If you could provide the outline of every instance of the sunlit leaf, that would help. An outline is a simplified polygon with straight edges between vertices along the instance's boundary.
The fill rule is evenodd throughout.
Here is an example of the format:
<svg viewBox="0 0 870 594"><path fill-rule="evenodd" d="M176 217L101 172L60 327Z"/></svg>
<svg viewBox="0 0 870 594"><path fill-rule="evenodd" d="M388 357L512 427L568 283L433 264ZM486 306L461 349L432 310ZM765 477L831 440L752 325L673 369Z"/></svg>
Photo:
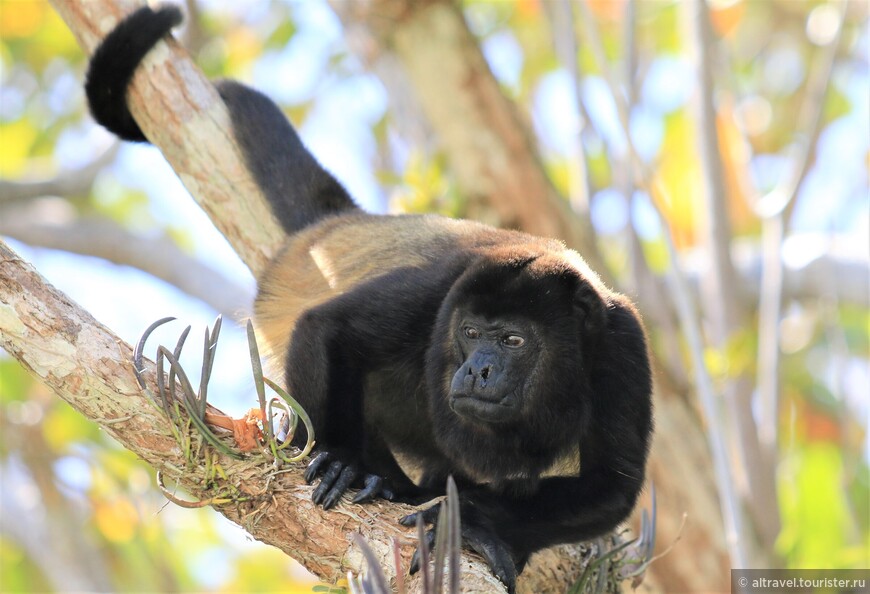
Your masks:
<svg viewBox="0 0 870 594"><path fill-rule="evenodd" d="M746 12L746 4L744 0L726 0L728 1L711 2L710 13L711 23L716 34L721 37L729 36L734 33L740 24Z"/></svg>
<svg viewBox="0 0 870 594"><path fill-rule="evenodd" d="M612 183L613 169L612 164L607 154L602 151L587 151L586 155L587 159L587 173L592 187L597 188L601 188L606 187Z"/></svg>
<svg viewBox="0 0 870 594"><path fill-rule="evenodd" d="M657 274L663 275L667 273L670 268L670 259L666 245L663 239L658 241L643 241L642 245L645 259L651 270Z"/></svg>
<svg viewBox="0 0 870 594"><path fill-rule="evenodd" d="M47 14L51 9L47 2L34 0L25 2L18 0L1 0L0 5L0 37L5 39L18 38L31 38L45 22Z"/></svg>
<svg viewBox="0 0 870 594"><path fill-rule="evenodd" d="M235 563L235 575L221 586L220 592L284 592L288 594L311 594L315 585L325 585L312 576L306 576L298 571L298 567L287 557L279 551L272 549L264 549L252 554L247 554L239 557Z"/></svg>
<svg viewBox="0 0 870 594"><path fill-rule="evenodd" d="M838 326L842 328L843 334L850 352L857 356L867 356L870 351L870 309L844 305L838 309Z"/></svg>
<svg viewBox="0 0 870 594"><path fill-rule="evenodd" d="M696 223L704 189L701 176L695 127L685 110L679 110L665 118L666 125L660 160L655 176L668 193L664 195L654 193L653 197L669 224L676 244L678 248L694 245L696 241ZM659 187L654 182L653 187Z"/></svg>
<svg viewBox="0 0 870 594"><path fill-rule="evenodd" d="M263 43L253 31L245 27L232 27L227 33L225 37L227 45L227 59L226 66L227 74L231 76L239 76L245 73L249 69L251 64L254 59L260 56L263 47Z"/></svg>
<svg viewBox="0 0 870 594"><path fill-rule="evenodd" d="M748 150L744 135L737 127L731 105L723 102L717 120L717 128L720 153L723 170L728 209L733 231L738 235L746 234L751 231L758 232L759 222L749 205L746 189L750 187L749 174L749 163L751 155Z"/></svg>
<svg viewBox="0 0 870 594"><path fill-rule="evenodd" d="M13 401L22 401L27 399L30 388L34 383L32 378L16 360L0 356L0 405L5 405Z"/></svg>
<svg viewBox="0 0 870 594"><path fill-rule="evenodd" d="M849 535L857 539L852 523L847 513L848 505L844 494L842 455L833 442L812 442L793 454L787 463L780 482L780 499L783 521L783 530L777 544L777 549L788 558L791 567L833 568L845 567L844 551L849 544Z"/></svg>
<svg viewBox="0 0 870 594"><path fill-rule="evenodd" d="M139 520L138 514L130 501L124 498L118 498L112 501L97 503L94 510L94 520L98 529L107 540L114 543L124 543L130 541L134 537Z"/></svg>
<svg viewBox="0 0 870 594"><path fill-rule="evenodd" d="M265 47L271 49L279 49L284 47L290 40L297 31L296 24L289 18L281 21L265 42Z"/></svg>
<svg viewBox="0 0 870 594"><path fill-rule="evenodd" d="M84 417L67 404L61 401L56 401L46 413L41 427L45 441L55 453L64 453L75 442L97 439L100 433L96 425Z"/></svg>
<svg viewBox="0 0 870 594"><path fill-rule="evenodd" d="M39 567L14 543L6 535L0 535L0 582L4 593L15 593L48 592L53 591L52 586L48 583Z"/></svg>
<svg viewBox="0 0 870 594"><path fill-rule="evenodd" d="M678 54L682 49L683 41L682 37L684 29L682 26L680 13L681 7L680 2L637 2L638 21L655 25L642 28L640 35L651 36L649 43L659 52L665 54Z"/></svg>
<svg viewBox="0 0 870 594"><path fill-rule="evenodd" d="M60 58L78 61L83 60L83 55L73 35L58 14L44 0L24 1L9 0L3 2L4 7L0 9L0 23L4 23L11 14L14 21L21 13L28 22L17 24L12 28L20 26L23 33L32 24L38 25L25 35L8 37L0 33L9 46L15 59L23 61L36 72L42 72L48 64ZM38 17L38 22L32 21Z"/></svg>
<svg viewBox="0 0 870 594"><path fill-rule="evenodd" d="M25 119L20 119L14 122L6 123L0 123L0 176L7 177L13 177L22 173L24 169L38 133L29 120Z"/></svg>

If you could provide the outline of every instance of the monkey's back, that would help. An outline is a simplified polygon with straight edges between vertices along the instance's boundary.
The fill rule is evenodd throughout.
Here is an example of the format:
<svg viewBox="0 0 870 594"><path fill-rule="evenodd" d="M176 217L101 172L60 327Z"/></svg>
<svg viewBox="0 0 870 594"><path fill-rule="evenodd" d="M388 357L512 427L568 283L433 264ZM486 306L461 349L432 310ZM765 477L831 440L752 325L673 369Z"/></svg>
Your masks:
<svg viewBox="0 0 870 594"><path fill-rule="evenodd" d="M258 335L265 340L266 352L273 361L276 371L283 367L286 352L297 320L302 313L348 291L363 283L401 267L422 267L435 266L492 245L513 241L517 243L540 243L559 248L561 244L551 240L544 240L518 232L495 229L484 224L434 215L399 215L385 216L356 212L329 217L293 235L259 278L259 290L255 305L255 319Z"/></svg>

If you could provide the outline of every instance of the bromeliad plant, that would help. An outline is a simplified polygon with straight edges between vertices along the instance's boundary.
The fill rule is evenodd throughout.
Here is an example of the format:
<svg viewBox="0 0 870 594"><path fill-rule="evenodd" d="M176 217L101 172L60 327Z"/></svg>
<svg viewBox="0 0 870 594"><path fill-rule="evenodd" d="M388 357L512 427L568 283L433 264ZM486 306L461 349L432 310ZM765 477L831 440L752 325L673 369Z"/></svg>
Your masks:
<svg viewBox="0 0 870 594"><path fill-rule="evenodd" d="M620 583L631 578L634 589L640 584L647 568L653 562L657 516L657 507L655 485L651 490L651 512L642 509L640 534L636 539L621 541L621 534L615 533L612 537L599 539L596 543L596 552L593 559L588 563L580 577L568 591L568 594L601 594L621 591Z"/></svg>
<svg viewBox="0 0 870 594"><path fill-rule="evenodd" d="M314 431L310 418L300 404L271 379L264 377L260 360L259 351L251 322L246 323L251 364L259 405L242 420L235 421L215 410L210 410L207 402L208 390L223 318L219 315L210 331L207 327L205 332L199 389L195 390L179 359L192 326L187 326L180 336L173 351L162 345L157 347L156 359L157 375L157 394L155 395L144 380L143 350L146 342L155 329L175 319L169 316L156 321L147 328L136 345L133 355L134 370L140 386L161 409L170 421L169 428L188 460L192 460L190 429L191 424L205 441L219 452L235 459L244 459L246 452L256 449L260 445L267 445L274 459L283 462L295 462L307 457L314 444ZM292 456L286 455L299 420L306 426L308 440L301 452ZM238 448L231 447L212 430L212 425L233 431ZM286 435L279 442L273 421L277 409L283 410L286 428L280 432ZM265 388L267 384L279 397L266 400Z"/></svg>

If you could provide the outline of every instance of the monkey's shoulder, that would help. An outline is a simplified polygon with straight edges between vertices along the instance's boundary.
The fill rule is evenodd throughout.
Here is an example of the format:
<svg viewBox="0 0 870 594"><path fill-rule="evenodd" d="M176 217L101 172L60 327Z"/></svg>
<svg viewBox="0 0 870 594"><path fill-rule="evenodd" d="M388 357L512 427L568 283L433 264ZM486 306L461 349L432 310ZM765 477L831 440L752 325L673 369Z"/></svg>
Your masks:
<svg viewBox="0 0 870 594"><path fill-rule="evenodd" d="M423 268L442 265L446 261L468 261L489 253L495 259L506 257L511 249L532 249L538 252L569 252L559 241L542 239L520 232L498 229L476 222L433 215L371 215L360 211L329 217L292 235L259 280L261 293L285 295L288 290L294 292L299 288L309 293L314 287L319 292L334 294L342 293L366 281L399 268Z"/></svg>

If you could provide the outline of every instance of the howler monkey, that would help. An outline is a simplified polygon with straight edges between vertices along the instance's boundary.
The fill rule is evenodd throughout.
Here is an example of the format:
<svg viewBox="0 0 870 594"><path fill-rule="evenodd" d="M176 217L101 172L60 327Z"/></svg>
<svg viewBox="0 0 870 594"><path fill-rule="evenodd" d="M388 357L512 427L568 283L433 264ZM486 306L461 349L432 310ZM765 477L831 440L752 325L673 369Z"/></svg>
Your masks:
<svg viewBox="0 0 870 594"><path fill-rule="evenodd" d="M440 493L449 474L459 485L462 531L465 544L482 554L511 591L530 553L553 544L586 540L609 531L629 515L641 490L652 427L651 376L645 337L637 312L628 299L607 289L578 254L556 241L439 216L375 216L359 210L343 187L309 154L280 109L264 95L237 83L224 81L216 85L231 115L234 134L248 166L289 239L261 276L255 308L257 331L283 363L289 392L305 407L314 424L318 445L305 479L322 478L312 497L326 508L333 507L348 488L361 487L353 502L379 497L416 501ZM126 89L141 58L182 19L177 7L138 9L107 36L91 60L85 88L96 121L126 140L146 141L126 106Z"/></svg>

